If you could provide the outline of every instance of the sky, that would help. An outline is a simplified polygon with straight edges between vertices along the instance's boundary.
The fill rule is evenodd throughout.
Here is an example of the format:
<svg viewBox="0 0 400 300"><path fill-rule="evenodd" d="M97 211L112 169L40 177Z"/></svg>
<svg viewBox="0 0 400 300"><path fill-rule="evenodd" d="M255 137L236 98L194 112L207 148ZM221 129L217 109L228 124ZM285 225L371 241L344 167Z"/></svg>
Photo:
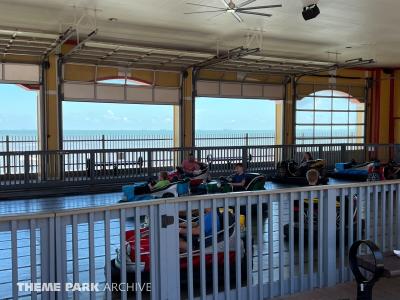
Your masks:
<svg viewBox="0 0 400 300"><path fill-rule="evenodd" d="M37 128L37 101L38 91L30 91L20 86L8 84L0 84L0 130L33 130Z"/></svg>
<svg viewBox="0 0 400 300"><path fill-rule="evenodd" d="M132 104L73 102L64 101L63 106L63 122L64 130L173 130L173 105L154 105ZM195 107L195 130L275 130L276 106L275 101L247 99L196 98ZM37 130L37 98L38 92L28 90L18 85L0 84L0 131L9 130ZM332 103L325 98L316 98L315 103L313 97L307 97L298 102L298 109L311 109L316 108L322 110L331 110L331 104L335 112L319 112L297 111L297 124L309 124L315 122L322 124L352 124L357 123L357 112L343 113L337 111L350 109L360 109L358 104L343 98L338 98ZM341 125L337 128L345 130L346 126ZM299 126L303 128L307 130L308 126Z"/></svg>
<svg viewBox="0 0 400 300"><path fill-rule="evenodd" d="M195 108L196 113L195 128L199 130L275 130L275 118L276 104L274 101L247 99L228 99L206 98L200 97L196 99Z"/></svg>
<svg viewBox="0 0 400 300"><path fill-rule="evenodd" d="M169 105L152 105L130 104L102 103L72 102L65 101L63 105L63 122L64 130L173 130L173 107ZM230 99L198 98L195 105L196 113L196 130L273 130L275 126L275 102L263 100L246 100ZM37 92L28 90L16 85L0 84L0 99L1 103L0 118L0 130L35 130L37 126Z"/></svg>

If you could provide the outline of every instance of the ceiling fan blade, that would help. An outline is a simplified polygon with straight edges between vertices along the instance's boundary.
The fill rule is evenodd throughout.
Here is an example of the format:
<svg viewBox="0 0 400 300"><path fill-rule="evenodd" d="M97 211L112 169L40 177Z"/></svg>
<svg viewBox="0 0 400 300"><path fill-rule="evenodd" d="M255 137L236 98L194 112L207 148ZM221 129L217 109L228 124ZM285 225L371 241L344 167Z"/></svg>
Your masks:
<svg viewBox="0 0 400 300"><path fill-rule="evenodd" d="M220 12L224 12L227 10L223 9L218 9L220 10L205 11L189 12L183 13L186 14L196 14L207 13Z"/></svg>
<svg viewBox="0 0 400 300"><path fill-rule="evenodd" d="M242 23L243 21L243 19L235 12L231 12L232 15L236 18L238 22Z"/></svg>
<svg viewBox="0 0 400 300"><path fill-rule="evenodd" d="M258 15L263 16L270 17L273 15L269 14L259 13L254 12L240 11L241 14L245 14Z"/></svg>
<svg viewBox="0 0 400 300"><path fill-rule="evenodd" d="M236 6L238 8L240 8L252 3L256 1L257 0L249 0L245 1Z"/></svg>
<svg viewBox="0 0 400 300"><path fill-rule="evenodd" d="M271 8L278 8L283 6L281 5L267 5L265 6L254 6L250 7L238 8L237 11L248 10L262 9Z"/></svg>
<svg viewBox="0 0 400 300"><path fill-rule="evenodd" d="M185 4L194 6L203 7L212 8L219 9L223 9L220 7L212 6L199 4L193 3L187 3Z"/></svg>
<svg viewBox="0 0 400 300"><path fill-rule="evenodd" d="M229 8L229 2L228 2L225 0L220 0L225 7L228 8Z"/></svg>
<svg viewBox="0 0 400 300"><path fill-rule="evenodd" d="M226 13L226 9L225 11L223 11L207 19L207 20L211 20L221 15Z"/></svg>

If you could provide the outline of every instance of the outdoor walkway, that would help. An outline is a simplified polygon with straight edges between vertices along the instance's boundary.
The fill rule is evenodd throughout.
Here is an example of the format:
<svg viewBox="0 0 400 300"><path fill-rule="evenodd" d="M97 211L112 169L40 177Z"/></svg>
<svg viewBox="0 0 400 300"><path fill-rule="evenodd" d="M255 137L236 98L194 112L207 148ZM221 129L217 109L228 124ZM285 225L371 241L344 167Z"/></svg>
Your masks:
<svg viewBox="0 0 400 300"><path fill-rule="evenodd" d="M349 283L341 284L334 287L330 288L317 289L311 292L307 292L300 294L293 295L288 297L276 298L276 300L356 300L356 282ZM393 278L391 279L383 278L377 282L374 288L373 293L373 300L400 300L400 278Z"/></svg>

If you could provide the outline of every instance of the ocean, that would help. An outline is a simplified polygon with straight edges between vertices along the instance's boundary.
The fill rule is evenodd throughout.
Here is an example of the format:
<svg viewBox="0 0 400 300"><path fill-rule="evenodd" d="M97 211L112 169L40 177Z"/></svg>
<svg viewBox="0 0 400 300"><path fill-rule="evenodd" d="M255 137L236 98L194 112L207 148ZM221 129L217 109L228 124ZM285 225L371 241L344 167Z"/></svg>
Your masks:
<svg viewBox="0 0 400 300"><path fill-rule="evenodd" d="M111 149L152 148L168 148L173 146L173 130L69 130L65 130L63 149L68 150ZM247 146L276 145L275 130L196 130L195 145L199 147ZM339 130L332 132L329 130L320 130L316 129L314 133L312 130L304 130L296 132L297 139L295 143L300 144L362 143L365 139L356 135L356 132L351 132L349 137L347 130ZM33 130L0 130L0 152L15 151L34 151L38 150L38 142L37 131ZM316 138L312 139L314 134Z"/></svg>
<svg viewBox="0 0 400 300"><path fill-rule="evenodd" d="M148 130L144 131L134 130L64 130L64 150L108 149L150 148L166 148L173 147L173 131L167 130ZM196 146L202 147L221 146L240 146L271 145L275 145L275 132L272 130L252 130L248 131L240 130L200 130L196 132ZM38 149L38 142L37 131L33 130L0 130L0 152L11 151L34 151Z"/></svg>

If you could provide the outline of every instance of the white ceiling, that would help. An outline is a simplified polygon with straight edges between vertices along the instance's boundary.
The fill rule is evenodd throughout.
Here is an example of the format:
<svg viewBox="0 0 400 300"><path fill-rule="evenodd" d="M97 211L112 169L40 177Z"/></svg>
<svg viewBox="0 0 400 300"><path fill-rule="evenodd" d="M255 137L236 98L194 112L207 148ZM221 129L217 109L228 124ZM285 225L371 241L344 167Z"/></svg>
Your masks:
<svg viewBox="0 0 400 300"><path fill-rule="evenodd" d="M380 66L400 66L400 38L397 31L400 26L400 0L319 0L321 15L310 21L304 21L301 14L303 3L310 0L258 0L253 5L283 4L283 8L267 9L263 12L274 14L270 19L258 16L243 15L244 23L239 23L228 13L212 19L213 14L184 15L184 12L204 10L184 3L189 2L223 7L220 0L1 0L0 5L0 28L12 28L38 30L55 33L61 32L77 19L85 15L93 16L96 8L96 25L93 17L84 17L79 28L83 32L88 32L96 26L99 30L95 40L104 40L152 46L176 48L183 50L212 51L246 45L246 36L262 30L262 55L311 60L342 62L353 58L375 59ZM117 18L118 22L109 22L108 18ZM260 45L254 41L250 46L255 48Z"/></svg>

